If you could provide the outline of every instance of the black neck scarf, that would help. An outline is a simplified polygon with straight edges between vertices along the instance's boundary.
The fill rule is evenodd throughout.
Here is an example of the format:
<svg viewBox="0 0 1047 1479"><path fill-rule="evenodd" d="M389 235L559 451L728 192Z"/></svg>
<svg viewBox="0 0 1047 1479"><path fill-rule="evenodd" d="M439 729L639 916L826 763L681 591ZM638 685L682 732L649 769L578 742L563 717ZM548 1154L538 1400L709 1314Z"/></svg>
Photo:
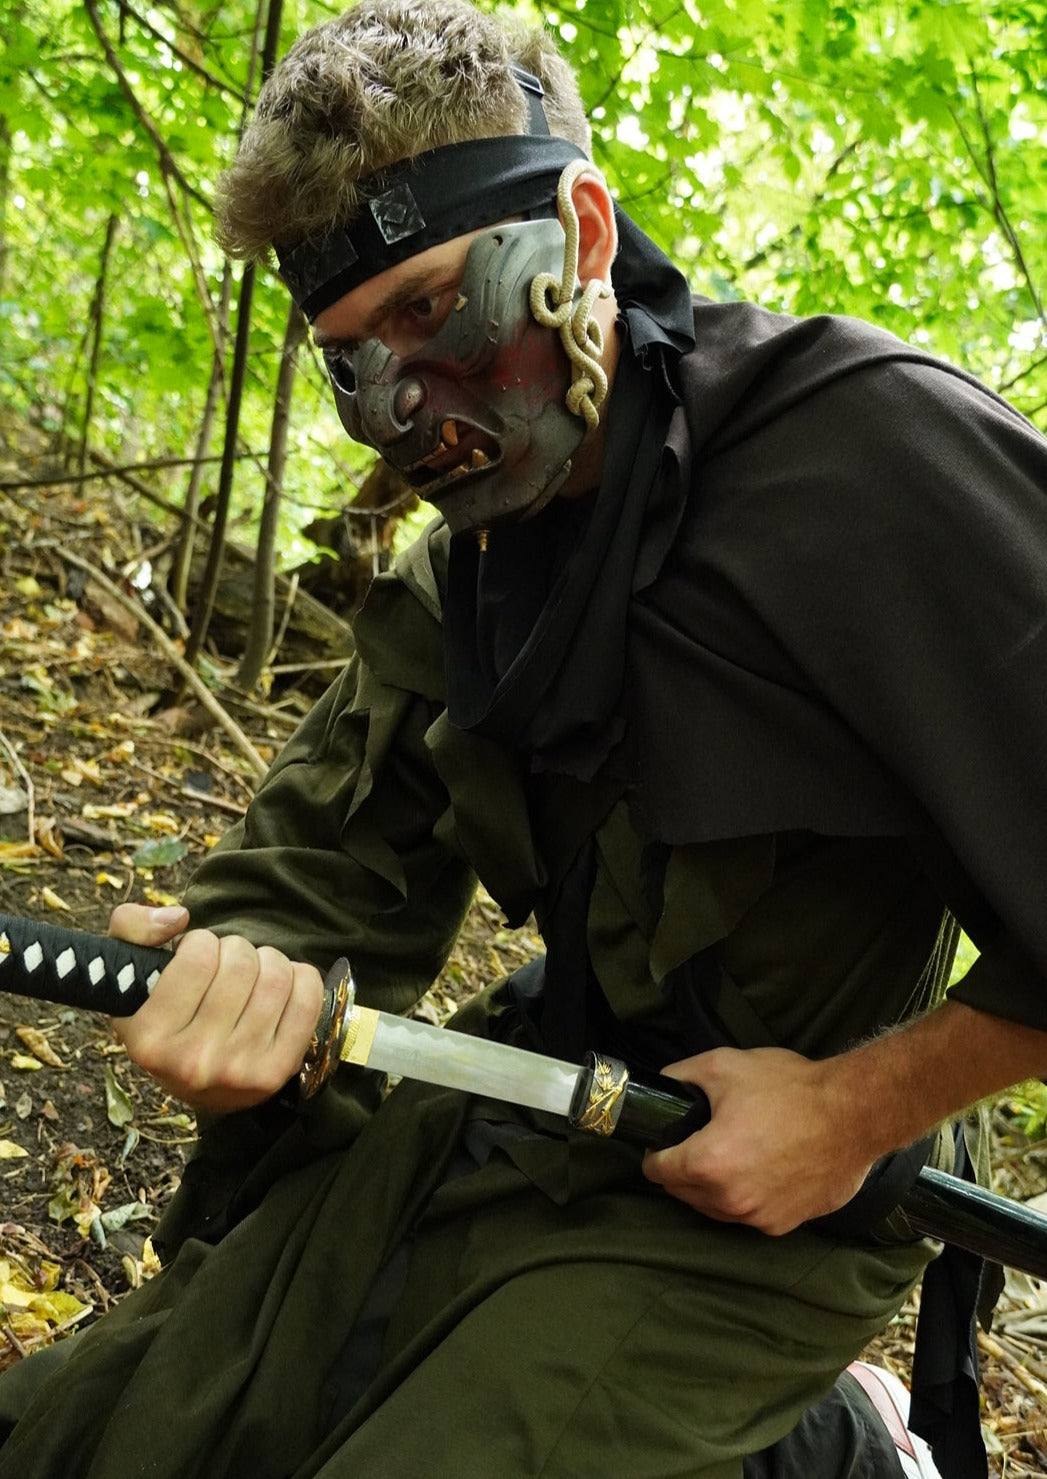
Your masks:
<svg viewBox="0 0 1047 1479"><path fill-rule="evenodd" d="M687 281L630 219L618 210L620 249L612 274L624 335L612 392L604 414L607 430L602 481L596 496L575 500L556 498L534 519L491 529L484 553L470 532L452 539L444 617L444 641L449 717L457 727L476 731L529 755L530 768L591 779L621 736L623 724L615 712L623 680L628 606L650 495L659 474L667 425L678 400L671 375L677 358L693 345L693 313Z"/></svg>

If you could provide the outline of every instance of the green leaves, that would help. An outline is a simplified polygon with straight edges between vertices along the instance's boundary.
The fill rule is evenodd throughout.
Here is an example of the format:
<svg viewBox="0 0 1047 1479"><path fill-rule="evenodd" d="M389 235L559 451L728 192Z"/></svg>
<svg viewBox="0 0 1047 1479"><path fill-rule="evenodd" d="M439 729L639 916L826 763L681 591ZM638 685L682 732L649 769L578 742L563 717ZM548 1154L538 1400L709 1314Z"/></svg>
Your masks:
<svg viewBox="0 0 1047 1479"><path fill-rule="evenodd" d="M816 2L750 5L747 0L681 6L646 0L638 6L552 4L547 11L555 28L575 32L568 48L589 103L599 103L596 152L627 209L689 270L697 288L715 297L744 296L797 312L842 311L878 321L1003 386L1024 409L1045 418L1034 371L1047 346L1042 304L1047 293L1047 81L1041 38L1047 31L1045 0L984 5L980 0L889 5L873 0L844 8ZM596 54L607 64L597 75L584 64Z"/></svg>
<svg viewBox="0 0 1047 1479"><path fill-rule="evenodd" d="M539 13L575 68L594 124L596 156L627 211L685 267L696 289L716 298L745 297L794 312L841 311L877 321L978 373L1043 422L1047 420L1037 369L1047 351L1043 306L1047 293L1047 0L854 0L549 0ZM221 270L206 202L239 134L256 0L197 10L122 10L109 0L0 0L0 307L5 349L0 382L7 405L79 438L91 363L88 334L108 219L120 221L108 266L90 437L103 451L180 456L193 445L210 375ZM322 374L307 356L296 393L286 491L304 523L322 496L356 466L327 403ZM255 295L251 361L241 433L245 445L265 448L286 312L284 290L263 271ZM300 30L330 14L321 0L305 0L288 20L283 50ZM245 468L242 500L258 499L263 473Z"/></svg>

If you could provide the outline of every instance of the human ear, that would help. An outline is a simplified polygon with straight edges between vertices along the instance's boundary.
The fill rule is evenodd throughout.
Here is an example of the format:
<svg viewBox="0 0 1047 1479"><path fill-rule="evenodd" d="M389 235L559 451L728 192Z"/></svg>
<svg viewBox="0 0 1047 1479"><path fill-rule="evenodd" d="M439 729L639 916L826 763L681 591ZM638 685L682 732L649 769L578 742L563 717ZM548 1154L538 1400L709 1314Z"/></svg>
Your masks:
<svg viewBox="0 0 1047 1479"><path fill-rule="evenodd" d="M617 231L612 198L600 173L594 167L592 171L583 172L574 183L572 190L572 200L579 224L578 278L583 285L594 279L610 282L611 269L617 250Z"/></svg>

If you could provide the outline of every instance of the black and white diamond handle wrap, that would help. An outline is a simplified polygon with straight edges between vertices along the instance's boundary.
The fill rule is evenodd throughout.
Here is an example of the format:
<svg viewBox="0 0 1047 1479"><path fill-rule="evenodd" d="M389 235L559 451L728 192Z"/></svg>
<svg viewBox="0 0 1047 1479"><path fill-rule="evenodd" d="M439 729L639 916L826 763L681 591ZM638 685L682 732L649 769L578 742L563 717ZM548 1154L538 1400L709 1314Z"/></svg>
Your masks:
<svg viewBox="0 0 1047 1479"><path fill-rule="evenodd" d="M0 913L0 991L106 1013L112 1016L130 1016L146 1001L163 968L171 959L170 952Z"/></svg>

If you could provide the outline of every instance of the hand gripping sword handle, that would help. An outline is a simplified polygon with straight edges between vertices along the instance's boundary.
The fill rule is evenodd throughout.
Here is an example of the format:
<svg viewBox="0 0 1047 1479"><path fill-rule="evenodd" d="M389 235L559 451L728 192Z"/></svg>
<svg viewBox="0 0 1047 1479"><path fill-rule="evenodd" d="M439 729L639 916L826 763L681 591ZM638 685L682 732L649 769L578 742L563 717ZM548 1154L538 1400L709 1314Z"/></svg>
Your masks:
<svg viewBox="0 0 1047 1479"><path fill-rule="evenodd" d="M0 913L0 991L105 1013L116 1017L130 1016L144 1004L161 972L171 958L171 952Z"/></svg>

